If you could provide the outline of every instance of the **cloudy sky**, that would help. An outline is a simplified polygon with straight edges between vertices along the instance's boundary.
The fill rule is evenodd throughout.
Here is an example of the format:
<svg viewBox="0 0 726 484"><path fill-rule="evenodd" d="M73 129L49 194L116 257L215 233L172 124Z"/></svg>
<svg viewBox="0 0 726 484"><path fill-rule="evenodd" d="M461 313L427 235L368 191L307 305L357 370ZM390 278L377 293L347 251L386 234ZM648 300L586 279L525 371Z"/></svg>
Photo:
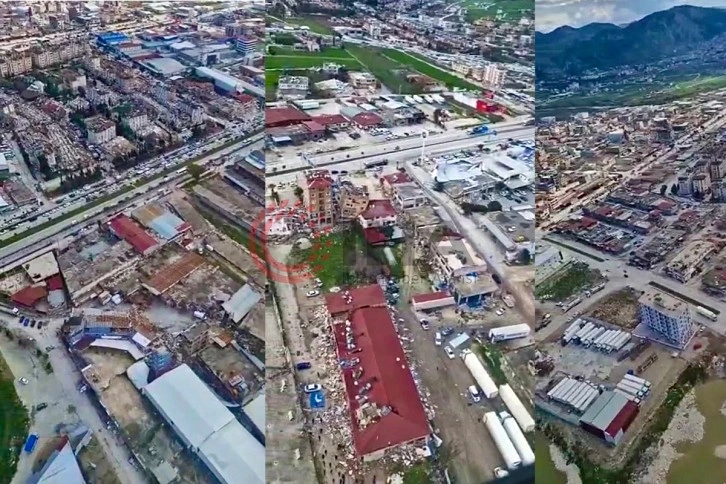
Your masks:
<svg viewBox="0 0 726 484"><path fill-rule="evenodd" d="M547 32L564 25L579 27L589 23L598 22L604 22L617 24L628 23L641 18L651 13L684 4L708 7L726 7L726 0L693 0L689 1L679 0L535 0L536 10L536 30L543 32Z"/></svg>

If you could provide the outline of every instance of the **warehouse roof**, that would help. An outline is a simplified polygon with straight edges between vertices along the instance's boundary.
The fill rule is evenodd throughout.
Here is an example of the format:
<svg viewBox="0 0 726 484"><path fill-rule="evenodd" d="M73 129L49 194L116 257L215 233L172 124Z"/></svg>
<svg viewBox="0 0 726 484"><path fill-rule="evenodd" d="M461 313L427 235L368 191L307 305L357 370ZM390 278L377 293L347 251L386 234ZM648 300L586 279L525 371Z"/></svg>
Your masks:
<svg viewBox="0 0 726 484"><path fill-rule="evenodd" d="M263 446L236 420L234 416L200 378L186 365L181 365L153 381L144 388L144 393L165 418L174 424L174 428L222 482L229 483L243 482L253 484L264 483L265 461L265 451Z"/></svg>
<svg viewBox="0 0 726 484"><path fill-rule="evenodd" d="M244 412L247 414L259 431L260 430L264 434L266 430L266 413L265 394L261 393L251 401L243 407Z"/></svg>
<svg viewBox="0 0 726 484"><path fill-rule="evenodd" d="M580 419L580 421L605 432L630 400L617 393L606 391L600 395Z"/></svg>
<svg viewBox="0 0 726 484"><path fill-rule="evenodd" d="M127 242L139 252L143 254L148 250L156 246L157 242L146 232L125 215L120 215L109 222L110 227L115 234Z"/></svg>
<svg viewBox="0 0 726 484"><path fill-rule="evenodd" d="M337 323L334 330L340 361L358 358L359 364L343 370L352 423L353 439L357 454L361 456L426 437L429 433L428 419L420 399L419 393L388 309L384 307L358 309L350 318L350 328L358 351L354 353L349 352L346 335L347 323ZM361 385L372 384L366 395L368 400L361 405L360 398ZM359 368L363 369L363 379L357 382L352 373Z"/></svg>
<svg viewBox="0 0 726 484"><path fill-rule="evenodd" d="M81 484L85 484L85 480L81 471L77 460L68 438L66 437L61 440L61 446L52 452L41 469L28 480L28 484L64 484L68 483Z"/></svg>
<svg viewBox="0 0 726 484"><path fill-rule="evenodd" d="M237 323L243 319L249 312L262 298L261 294L253 289L249 284L246 284L227 301L223 305L223 309L230 314L230 316L235 323Z"/></svg>

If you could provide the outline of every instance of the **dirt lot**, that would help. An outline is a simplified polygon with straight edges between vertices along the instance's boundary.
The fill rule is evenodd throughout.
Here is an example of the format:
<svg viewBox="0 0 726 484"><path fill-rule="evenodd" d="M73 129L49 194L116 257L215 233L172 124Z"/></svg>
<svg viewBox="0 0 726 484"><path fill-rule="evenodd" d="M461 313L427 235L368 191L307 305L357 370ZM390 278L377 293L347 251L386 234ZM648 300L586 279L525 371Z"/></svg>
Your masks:
<svg viewBox="0 0 726 484"><path fill-rule="evenodd" d="M78 458L85 475L88 476L90 482L102 484L122 484L110 465L105 454L100 445L94 438L80 453Z"/></svg>
<svg viewBox="0 0 726 484"><path fill-rule="evenodd" d="M194 233L199 234L205 233L211 229L211 227L202 216L187 199L187 197L185 193L181 191L175 191L170 198L170 204L180 217L191 225Z"/></svg>
<svg viewBox="0 0 726 484"><path fill-rule="evenodd" d="M216 375L223 381L236 377L241 375L250 388L250 393L254 395L264 382L264 377L241 353L231 346L221 348L215 345L210 345L201 352L199 356Z"/></svg>
<svg viewBox="0 0 726 484"><path fill-rule="evenodd" d="M587 309L584 314L620 326L625 329L634 329L638 323L638 299L641 293L625 288L614 292L605 296L592 306Z"/></svg>
<svg viewBox="0 0 726 484"><path fill-rule="evenodd" d="M263 287L266 281L265 274L258 264L253 259L246 248L240 246L240 245L224 236L216 233L210 233L207 238L208 243L212 246L217 253L230 262L252 279L253 282L260 287Z"/></svg>
<svg viewBox="0 0 726 484"><path fill-rule="evenodd" d="M135 361L124 353L118 351L90 348L82 354L93 366L85 373L102 401L121 428L131 440L137 441L146 435L149 430L154 427L155 421L147 410L146 402L142 401L142 397L125 374L126 369Z"/></svg>

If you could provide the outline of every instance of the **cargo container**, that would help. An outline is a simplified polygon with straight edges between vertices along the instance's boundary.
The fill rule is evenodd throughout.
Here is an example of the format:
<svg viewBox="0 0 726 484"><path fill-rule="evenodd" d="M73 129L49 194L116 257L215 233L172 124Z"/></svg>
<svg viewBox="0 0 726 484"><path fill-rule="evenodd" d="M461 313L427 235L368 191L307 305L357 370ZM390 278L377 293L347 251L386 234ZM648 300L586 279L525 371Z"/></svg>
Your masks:
<svg viewBox="0 0 726 484"><path fill-rule="evenodd" d="M586 347L590 347L593 343L593 342L604 334L607 330L606 328L602 327L600 327L590 334L585 342Z"/></svg>
<svg viewBox="0 0 726 484"><path fill-rule="evenodd" d="M632 388L637 391L645 394L649 392L650 391L649 387L646 386L642 384L623 379L620 383L627 386Z"/></svg>
<svg viewBox="0 0 726 484"><path fill-rule="evenodd" d="M579 330L575 335L576 339L580 340L583 335L584 337L584 335L595 327L594 323L588 321L586 325L579 329Z"/></svg>
<svg viewBox="0 0 726 484"><path fill-rule="evenodd" d="M30 434L27 438L27 439L24 445L24 449L23 450L27 453L32 453L34 450L37 444L38 440L38 436L35 434Z"/></svg>
<svg viewBox="0 0 726 484"><path fill-rule="evenodd" d="M521 324L513 325L494 328L489 331L488 337L490 341L495 343L498 342L510 340L526 337L530 335L531 329L529 325L523 323Z"/></svg>
<svg viewBox="0 0 726 484"><path fill-rule="evenodd" d="M580 390L582 386L582 382L575 380L575 383L568 392L562 394L561 398L559 399L564 403L566 403L574 394Z"/></svg>
<svg viewBox="0 0 726 484"><path fill-rule="evenodd" d="M568 377L568 378L565 379L565 383L554 393L553 392L552 398L557 400L561 398L566 392L570 391L570 390L576 382L576 381Z"/></svg>
<svg viewBox="0 0 726 484"><path fill-rule="evenodd" d="M625 347L630 341L632 337L632 334L625 332L619 339L614 342L612 346L614 351L619 351ZM634 344L633 349L635 346Z"/></svg>
<svg viewBox="0 0 726 484"><path fill-rule="evenodd" d="M566 376L556 384L548 391L547 396L550 398L558 392L569 380Z"/></svg>
<svg viewBox="0 0 726 484"><path fill-rule="evenodd" d="M627 374L625 375L624 376L624 380L628 380L645 387L650 388L652 384L648 381L644 379L631 374Z"/></svg>
<svg viewBox="0 0 726 484"><path fill-rule="evenodd" d="M533 451L515 418L514 418L506 412L501 412L500 415L504 429L509 438L513 444L521 460L521 465L526 466L533 464L535 461L535 455Z"/></svg>
<svg viewBox="0 0 726 484"><path fill-rule="evenodd" d="M634 388L624 384L621 381L615 388L619 389L636 397L641 398L645 395Z"/></svg>
<svg viewBox="0 0 726 484"><path fill-rule="evenodd" d="M524 432L533 432L535 427L535 422L519 398L509 384L504 384L499 387L499 395L511 414Z"/></svg>
<svg viewBox="0 0 726 484"><path fill-rule="evenodd" d="M588 385L584 389L578 396L571 401L571 406L576 409L589 397L594 389Z"/></svg>
<svg viewBox="0 0 726 484"><path fill-rule="evenodd" d="M578 409L579 412L581 413L588 409L589 407L593 402L600 394L601 393L597 390L593 391L589 397L582 403Z"/></svg>
<svg viewBox="0 0 726 484"><path fill-rule="evenodd" d="M565 403L569 405L572 405L584 395L588 391L589 387L581 381L576 390L569 395L568 396Z"/></svg>
<svg viewBox="0 0 726 484"><path fill-rule="evenodd" d="M478 385L488 400L498 395L498 390L496 385L477 356L472 351L467 349L462 351L461 357Z"/></svg>
<svg viewBox="0 0 726 484"><path fill-rule="evenodd" d="M492 412L485 413L485 424L508 469L513 470L521 467L522 461L513 443L504 428L496 412Z"/></svg>

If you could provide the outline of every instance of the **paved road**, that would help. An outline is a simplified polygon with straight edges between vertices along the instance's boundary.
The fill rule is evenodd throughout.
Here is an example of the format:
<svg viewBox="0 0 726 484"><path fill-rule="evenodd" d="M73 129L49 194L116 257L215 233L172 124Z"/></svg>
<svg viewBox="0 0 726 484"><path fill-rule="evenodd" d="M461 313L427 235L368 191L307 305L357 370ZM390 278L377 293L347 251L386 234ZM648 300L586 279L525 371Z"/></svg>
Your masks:
<svg viewBox="0 0 726 484"><path fill-rule="evenodd" d="M426 156L434 156L457 152L466 149L474 149L480 144L488 146L501 142L509 138L521 140L533 140L534 128L520 128L514 131L494 137L469 137L441 145L426 147ZM365 169L364 163L375 161L388 160L390 164L409 161L417 158L421 155L420 140L417 148L388 154L372 156L346 162L342 157L337 156L340 161L325 164L324 168L330 170L338 170L357 171ZM301 162L295 171L281 174L272 172L266 174L267 180L277 183L292 182L296 180L299 172L313 168Z"/></svg>
<svg viewBox="0 0 726 484"><path fill-rule="evenodd" d="M78 391L78 384L80 380L80 375L68 354L63 348L63 344L56 335L56 331L63 323L62 319L51 320L41 331L31 328L18 325L17 319L1 316L14 329L36 339L38 348L53 346L57 348L49 352L49 358L53 367L53 376L61 385L66 401L61 402L64 406L73 405L79 418L94 431L94 437L98 440L122 483L143 484L149 482L140 471L129 463L130 454L125 446L105 428L105 424L87 395Z"/></svg>
<svg viewBox="0 0 726 484"><path fill-rule="evenodd" d="M599 252L572 241L549 236L553 240L561 240L565 244L604 259L603 262L569 251L565 248L559 247L574 257L582 260L607 275L609 279L604 289L585 300L567 313L563 313L558 309L554 309L551 304L545 304L553 318L552 323L537 333L537 339L542 340L556 332L558 328L571 319L575 313L582 311L611 292L629 286L644 290L652 282L656 282L675 292L684 295L720 311L718 321L712 321L699 315L692 310L692 317L697 323L702 324L719 334L726 335L726 302L712 297L700 290L699 286L685 285L663 275L628 265L625 260ZM626 270L629 277L623 277Z"/></svg>
<svg viewBox="0 0 726 484"><path fill-rule="evenodd" d="M180 175L173 174L174 180L165 183L161 177L148 182L141 186L76 215L72 219L68 218L50 227L35 232L21 240L4 247L0 249L0 266L9 263L20 255L27 255L40 247L35 244L47 245L71 232L80 225L84 225L92 221L97 217L114 208L120 209L121 206L115 207L116 204L128 199L128 204L132 203L132 198L145 194L156 188L177 183ZM240 150L246 141L241 141L222 150L198 160L198 164L204 165L216 158ZM257 142L250 146L248 150L255 148L259 149L263 142ZM57 217L64 213L59 211L54 215ZM23 252L29 246L33 249ZM87 220L83 220L85 216L89 216Z"/></svg>

